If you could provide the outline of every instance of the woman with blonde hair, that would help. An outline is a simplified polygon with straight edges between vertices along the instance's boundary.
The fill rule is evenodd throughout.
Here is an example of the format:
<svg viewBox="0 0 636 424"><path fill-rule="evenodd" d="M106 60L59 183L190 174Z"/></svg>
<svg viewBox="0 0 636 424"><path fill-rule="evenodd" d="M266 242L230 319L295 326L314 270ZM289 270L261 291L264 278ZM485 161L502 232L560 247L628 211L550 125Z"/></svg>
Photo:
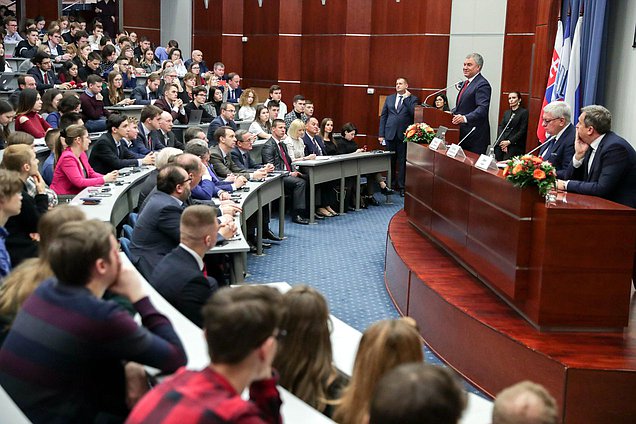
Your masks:
<svg viewBox="0 0 636 424"><path fill-rule="evenodd" d="M4 340L16 315L24 302L43 281L53 276L47 254L47 249L52 240L56 237L58 229L66 222L84 220L85 216L81 209L73 206L61 205L44 214L40 219L38 224L39 246L39 256L25 260L12 271L5 279L0 289L0 346Z"/></svg>
<svg viewBox="0 0 636 424"><path fill-rule="evenodd" d="M288 135L284 140L284 141L288 148L288 153L292 162L315 159L316 155L315 154L305 155L305 145L303 139L305 132L305 123L299 119L294 119L287 130Z"/></svg>
<svg viewBox="0 0 636 424"><path fill-rule="evenodd" d="M332 416L334 400L339 397L340 392L346 383L345 377L340 374L333 365L329 313L326 299L316 290L304 284L290 289L283 297L284 312L280 328L286 331L285 338L280 341L277 354L273 364L280 374L280 384L308 404L326 415Z"/></svg>
<svg viewBox="0 0 636 424"><path fill-rule="evenodd" d="M423 354L421 340L415 321L411 317L392 320L384 320L371 325L364 333L360 342L354 365L353 373L350 383L345 389L334 413L334 421L343 424L360 424L368 412L371 399L376 388L376 384L386 373L399 365L406 363L423 361Z"/></svg>
<svg viewBox="0 0 636 424"><path fill-rule="evenodd" d="M256 114L256 106L258 103L258 97L256 93L253 89L245 89L242 93L239 99L238 103L240 107L238 114L239 120L244 121L254 121Z"/></svg>

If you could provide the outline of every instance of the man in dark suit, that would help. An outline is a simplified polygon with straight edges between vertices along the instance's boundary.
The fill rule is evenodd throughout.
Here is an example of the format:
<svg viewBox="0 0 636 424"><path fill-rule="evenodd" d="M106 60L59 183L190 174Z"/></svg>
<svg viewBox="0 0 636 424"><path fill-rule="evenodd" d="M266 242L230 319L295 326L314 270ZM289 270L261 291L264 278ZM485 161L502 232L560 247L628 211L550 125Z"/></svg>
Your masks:
<svg viewBox="0 0 636 424"><path fill-rule="evenodd" d="M223 126L229 126L233 131L237 131L238 127L234 121L234 117L236 112L236 109L234 105L226 102L221 105L220 112L220 116L216 117L210 124L209 129L208 127L207 137L210 142L211 146L216 145L216 141L214 135L217 129Z"/></svg>
<svg viewBox="0 0 636 424"><path fill-rule="evenodd" d="M483 57L477 53L471 53L465 58L463 66L463 74L467 78L463 83L458 94L453 115L452 123L460 126L460 141L475 127L474 131L462 143L462 149L479 154L485 154L490 143L489 108L491 96L491 86L481 73L483 65Z"/></svg>
<svg viewBox="0 0 636 424"><path fill-rule="evenodd" d="M194 205L186 208L182 214L180 222L180 244L160 261L153 271L149 281L160 294L178 310L195 324L201 327L203 323L201 310L210 296L218 289L218 284L215 279L207 275L203 259L207 251L214 247L217 241L218 224L216 208L206 205Z"/></svg>
<svg viewBox="0 0 636 424"><path fill-rule="evenodd" d="M306 124L306 129L305 133L303 137L303 141L305 145L305 155L315 154L317 156L321 156L325 155L325 147L324 142L322 138L319 134L320 130L318 120L314 117L310 117Z"/></svg>
<svg viewBox="0 0 636 424"><path fill-rule="evenodd" d="M575 153L564 180L557 180L557 188L570 192L600 197L634 208L636 207L636 151L626 140L611 131L611 114L604 106L590 105L581 109L581 113L576 127L577 135L575 142Z"/></svg>
<svg viewBox="0 0 636 424"><path fill-rule="evenodd" d="M210 164L212 165L217 176L221 178L226 178L231 174L248 179L259 180L267 176L267 171L263 168L250 172L235 164L232 158L231 152L236 146L236 133L229 127L221 127L216 130L214 137L218 144L214 147L210 148Z"/></svg>
<svg viewBox="0 0 636 424"><path fill-rule="evenodd" d="M171 115L173 120L178 120L182 124L187 124L188 120L184 106L183 101L178 98L178 88L176 84L170 84L165 87L164 96L156 101L154 105Z"/></svg>
<svg viewBox="0 0 636 424"><path fill-rule="evenodd" d="M308 225L309 223L307 216L306 183L299 172L293 169L291 163L291 159L287 151L286 145L283 141L286 132L284 120L279 119L275 119L272 124L272 137L263 145L262 152L262 159L265 164L272 164L275 170L287 173L283 178L285 192L292 192L292 221L299 224Z"/></svg>
<svg viewBox="0 0 636 424"><path fill-rule="evenodd" d="M186 149L184 143L176 138L176 135L172 131L173 125L174 125L172 116L169 112L163 111L160 116L160 129L151 132L151 137L157 140L167 147L174 147L182 150Z"/></svg>
<svg viewBox="0 0 636 424"><path fill-rule="evenodd" d="M162 110L152 105L147 105L142 110L138 127L138 134L135 140L132 141L132 151L140 155L146 155L153 151L157 151L165 148L165 145L161 142L153 131L159 130Z"/></svg>
<svg viewBox="0 0 636 424"><path fill-rule="evenodd" d="M118 114L111 114L106 120L107 133L103 134L93 145L89 159L90 164L96 172L103 174L126 167L133 167L143 165L153 165L155 161L154 151L150 153L142 159L137 159L136 156L129 151L126 145L122 140L128 133L130 123L126 116Z"/></svg>
<svg viewBox="0 0 636 424"><path fill-rule="evenodd" d="M419 101L417 97L411 94L408 90L408 82L406 78L401 77L396 79L396 94L389 95L386 99L381 113L379 135L379 141L382 145L386 144L388 150L395 152L391 159L394 185L400 192L404 196L406 160L406 144L403 142L405 129L414 122L414 110Z"/></svg>
<svg viewBox="0 0 636 424"><path fill-rule="evenodd" d="M14 109L16 109L19 101L20 95L25 88L36 89L36 85L35 78L31 75L20 75L18 78L18 87L9 97L9 101L12 105Z"/></svg>
<svg viewBox="0 0 636 424"><path fill-rule="evenodd" d="M243 90L240 87L240 83L241 79L239 75L233 72L228 75L228 87L227 102L237 104L241 95Z"/></svg>
<svg viewBox="0 0 636 424"><path fill-rule="evenodd" d="M36 82L36 89L42 94L48 89L52 88L65 89L69 89L71 84L65 83L61 83L56 74L52 70L52 61L50 55L44 52L39 52L32 58L33 67L27 71L27 74L33 76Z"/></svg>
<svg viewBox="0 0 636 424"><path fill-rule="evenodd" d="M545 106L542 118L542 124L546 132L550 136L543 144L539 151L539 155L544 159L552 163L555 167L557 171L557 178L564 179L568 169L574 155L574 143L576 130L571 123L572 115L571 109L569 105L562 101L555 101Z"/></svg>
<svg viewBox="0 0 636 424"><path fill-rule="evenodd" d="M164 168L157 174L157 191L148 198L135 226L131 242L131 251L133 262L142 274L146 277L150 276L154 267L160 262L162 258L178 245L180 238L179 225L184 206L184 202L189 198L191 189L190 184L192 179L182 167L170 165Z"/></svg>
<svg viewBox="0 0 636 424"><path fill-rule="evenodd" d="M156 73L152 73L148 78L145 85L135 87L132 92L130 98L135 100L135 105L147 105L154 104L155 101L159 99L158 92L161 76Z"/></svg>

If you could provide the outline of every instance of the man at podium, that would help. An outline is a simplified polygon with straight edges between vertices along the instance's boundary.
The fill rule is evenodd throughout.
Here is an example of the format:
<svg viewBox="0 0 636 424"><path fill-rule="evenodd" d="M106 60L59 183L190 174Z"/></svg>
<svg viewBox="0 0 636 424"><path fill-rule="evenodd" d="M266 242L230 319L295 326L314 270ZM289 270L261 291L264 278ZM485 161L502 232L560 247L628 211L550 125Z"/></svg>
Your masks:
<svg viewBox="0 0 636 424"><path fill-rule="evenodd" d="M479 53L472 53L466 56L463 66L463 73L466 79L462 84L456 100L456 107L452 110L453 116L452 123L459 126L460 132L459 137L461 141L475 127L474 131L462 143L463 149L479 154L486 153L490 140L490 130L488 118L491 95L491 87L489 83L481 73L483 58Z"/></svg>

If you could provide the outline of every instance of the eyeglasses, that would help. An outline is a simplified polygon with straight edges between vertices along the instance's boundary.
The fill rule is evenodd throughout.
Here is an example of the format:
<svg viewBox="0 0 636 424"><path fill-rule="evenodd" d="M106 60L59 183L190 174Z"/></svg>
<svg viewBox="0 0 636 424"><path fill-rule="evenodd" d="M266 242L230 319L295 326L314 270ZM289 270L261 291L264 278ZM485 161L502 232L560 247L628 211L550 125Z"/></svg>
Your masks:
<svg viewBox="0 0 636 424"><path fill-rule="evenodd" d="M545 120L547 119L542 119L543 124L547 124L553 121L558 120L563 118L552 118L554 119Z"/></svg>
<svg viewBox="0 0 636 424"><path fill-rule="evenodd" d="M192 177L190 177L186 179L180 183L182 185L188 182L191 182L192 181Z"/></svg>

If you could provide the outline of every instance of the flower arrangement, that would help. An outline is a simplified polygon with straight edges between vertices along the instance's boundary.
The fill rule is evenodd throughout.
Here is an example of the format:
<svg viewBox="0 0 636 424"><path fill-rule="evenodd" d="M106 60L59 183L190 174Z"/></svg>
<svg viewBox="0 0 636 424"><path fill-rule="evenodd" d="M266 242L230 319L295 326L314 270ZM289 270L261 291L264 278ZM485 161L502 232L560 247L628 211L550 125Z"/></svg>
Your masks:
<svg viewBox="0 0 636 424"><path fill-rule="evenodd" d="M532 155L515 156L508 161L503 171L503 176L517 187L524 187L532 185L536 185L541 196L545 197L551 189L555 187L556 177L556 168L549 162L540 157Z"/></svg>
<svg viewBox="0 0 636 424"><path fill-rule="evenodd" d="M409 126L406 130L404 136L404 142L412 142L420 144L428 144L432 141L436 134L434 129L425 123L416 123Z"/></svg>

